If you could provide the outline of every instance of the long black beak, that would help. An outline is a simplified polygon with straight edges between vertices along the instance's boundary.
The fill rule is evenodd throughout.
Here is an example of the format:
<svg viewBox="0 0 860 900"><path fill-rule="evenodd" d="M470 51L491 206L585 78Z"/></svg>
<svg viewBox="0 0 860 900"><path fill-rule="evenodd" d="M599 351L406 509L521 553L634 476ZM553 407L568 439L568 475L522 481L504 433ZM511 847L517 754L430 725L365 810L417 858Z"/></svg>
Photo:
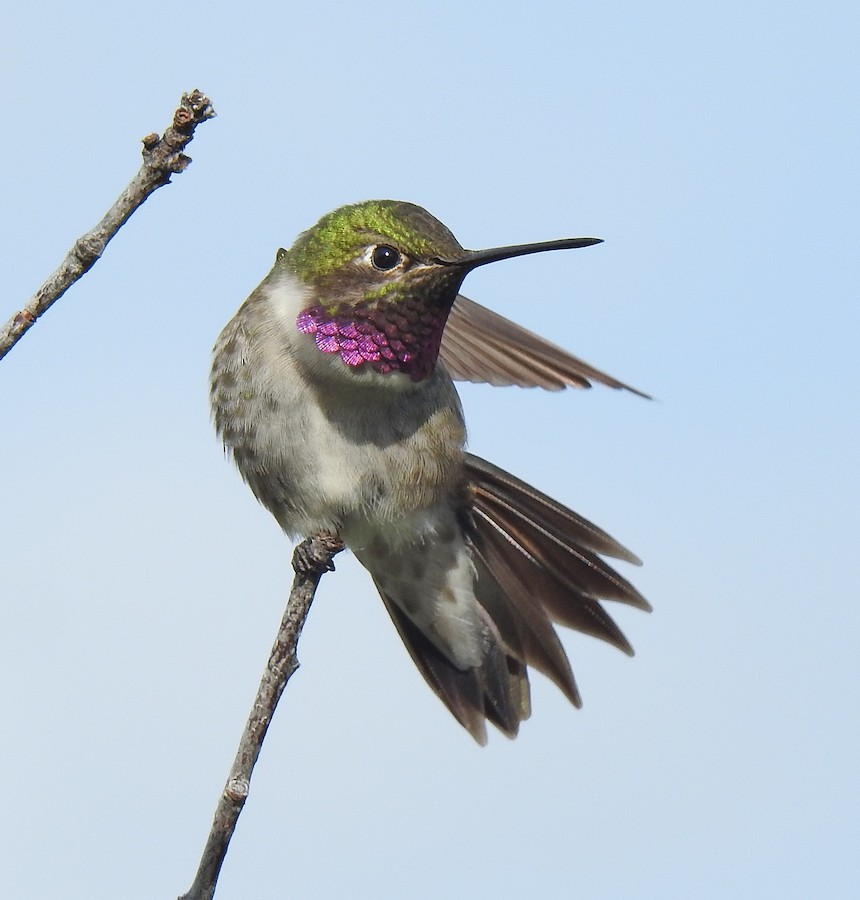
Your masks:
<svg viewBox="0 0 860 900"><path fill-rule="evenodd" d="M553 240L549 241L502 247L476 251L464 251L464 256L456 260L442 261L452 265L463 266L466 271L493 262L520 256L548 251L581 248L601 243L603 239L588 237Z"/></svg>

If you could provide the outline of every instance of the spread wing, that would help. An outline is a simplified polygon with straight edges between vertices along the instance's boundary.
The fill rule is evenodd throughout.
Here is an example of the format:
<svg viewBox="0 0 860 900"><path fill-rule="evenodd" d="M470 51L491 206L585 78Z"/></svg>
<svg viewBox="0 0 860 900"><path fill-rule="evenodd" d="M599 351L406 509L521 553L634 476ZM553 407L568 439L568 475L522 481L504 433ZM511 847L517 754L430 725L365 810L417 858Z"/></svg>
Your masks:
<svg viewBox="0 0 860 900"><path fill-rule="evenodd" d="M440 356L452 379L497 385L515 385L523 387L539 387L549 390L561 390L567 387L589 388L593 382L628 391L648 399L649 395L606 374L526 329L459 294L447 320L441 343Z"/></svg>

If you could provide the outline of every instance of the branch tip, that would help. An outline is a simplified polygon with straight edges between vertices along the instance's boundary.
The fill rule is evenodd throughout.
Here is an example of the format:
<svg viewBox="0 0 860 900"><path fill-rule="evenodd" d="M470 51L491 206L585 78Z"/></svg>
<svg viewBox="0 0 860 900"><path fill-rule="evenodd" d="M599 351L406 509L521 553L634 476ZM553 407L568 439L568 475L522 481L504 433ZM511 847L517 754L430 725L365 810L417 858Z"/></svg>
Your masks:
<svg viewBox="0 0 860 900"><path fill-rule="evenodd" d="M182 152L192 139L196 126L216 115L209 98L199 90L183 94L170 126L161 137L156 133L150 133L142 139L143 165L99 224L77 240L58 268L30 299L22 310L16 314L0 330L0 360L4 357L35 321L79 279L102 254L108 243L127 220L155 190L169 182L171 175L183 172L192 160Z"/></svg>

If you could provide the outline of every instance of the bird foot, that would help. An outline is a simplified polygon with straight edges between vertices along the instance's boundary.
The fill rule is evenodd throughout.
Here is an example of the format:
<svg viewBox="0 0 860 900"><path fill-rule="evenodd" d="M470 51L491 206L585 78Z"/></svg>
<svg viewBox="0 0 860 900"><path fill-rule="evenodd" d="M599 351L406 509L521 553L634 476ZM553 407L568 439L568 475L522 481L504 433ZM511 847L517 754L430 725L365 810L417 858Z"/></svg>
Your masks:
<svg viewBox="0 0 860 900"><path fill-rule="evenodd" d="M305 577L322 574L327 571L334 571L333 557L344 548L344 544L339 535L331 532L321 532L302 541L295 549L292 562L294 570L299 576Z"/></svg>

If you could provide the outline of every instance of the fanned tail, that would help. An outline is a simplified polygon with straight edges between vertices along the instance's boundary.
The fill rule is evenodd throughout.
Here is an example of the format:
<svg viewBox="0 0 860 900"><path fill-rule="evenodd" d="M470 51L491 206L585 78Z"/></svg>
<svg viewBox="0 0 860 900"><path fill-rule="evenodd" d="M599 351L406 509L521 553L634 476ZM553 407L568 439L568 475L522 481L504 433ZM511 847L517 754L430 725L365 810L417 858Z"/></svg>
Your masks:
<svg viewBox="0 0 860 900"><path fill-rule="evenodd" d="M383 600L419 671L450 711L481 745L486 743L486 720L512 739L531 711L527 667L532 666L550 678L577 708L582 704L571 667L553 624L559 624L593 635L632 655L631 645L601 605L600 600L616 600L649 611L650 605L633 586L600 558L607 555L640 565L638 558L595 525L510 474L477 457L466 454L467 500L462 517L465 544L474 572L474 612L472 626L480 630L481 664L460 666L418 627L377 581Z"/></svg>
<svg viewBox="0 0 860 900"><path fill-rule="evenodd" d="M601 559L600 555L618 558L640 566L641 561L606 532L529 485L484 460L469 454L466 461L471 497L471 526L467 538L476 559L480 561L475 596L496 619L503 615L510 619L521 650L515 657L549 677L578 708L582 704L569 662L552 624L563 625L604 640L631 656L633 648L599 601L616 600L650 612L651 607L641 594L626 580Z"/></svg>

